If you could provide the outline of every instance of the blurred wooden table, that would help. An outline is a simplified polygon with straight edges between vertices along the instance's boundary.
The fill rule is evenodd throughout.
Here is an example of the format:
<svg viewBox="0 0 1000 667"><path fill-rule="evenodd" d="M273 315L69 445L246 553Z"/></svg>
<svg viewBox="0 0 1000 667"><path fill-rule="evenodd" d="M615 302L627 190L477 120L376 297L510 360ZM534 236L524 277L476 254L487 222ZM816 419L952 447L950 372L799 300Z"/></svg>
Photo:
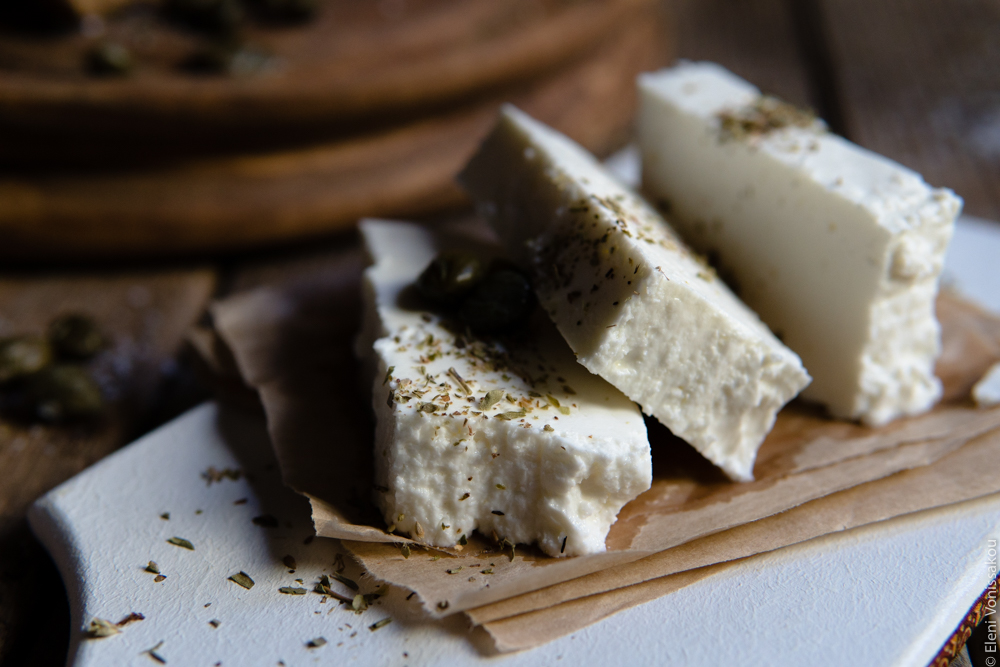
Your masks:
<svg viewBox="0 0 1000 667"><path fill-rule="evenodd" d="M678 52L683 58L715 60L765 89L792 102L813 107L841 134L921 172L932 185L951 187L965 199L967 213L1000 221L1000 5L992 0L884 0L875 4L858 0L672 0ZM0 461L5 461L0 488L0 663L7 665L62 665L69 614L59 575L23 525L24 510L31 499L126 442L123 429L117 437L77 438L71 458L46 459L45 442L23 455L15 478L12 440L0 438ZM270 256L229 260L215 265L220 293L263 281L283 280L322 265L322 244L312 244L308 252L285 249ZM328 249L351 241L343 235L325 242ZM149 416L132 422L150 428L158 419ZM180 307L175 317L190 320L192 315ZM124 297L117 309L131 308Z"/></svg>

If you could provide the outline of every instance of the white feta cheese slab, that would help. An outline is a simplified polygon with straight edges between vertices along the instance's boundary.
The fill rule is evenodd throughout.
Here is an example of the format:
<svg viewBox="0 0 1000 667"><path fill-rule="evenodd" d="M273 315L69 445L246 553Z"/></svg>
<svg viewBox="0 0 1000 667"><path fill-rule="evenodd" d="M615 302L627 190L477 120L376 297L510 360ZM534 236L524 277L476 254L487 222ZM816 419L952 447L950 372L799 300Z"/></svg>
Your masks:
<svg viewBox="0 0 1000 667"><path fill-rule="evenodd" d="M605 551L605 538L621 507L651 486L651 455L644 422L639 409L615 388L578 365L565 343L540 311L514 342L467 338L437 314L423 310L413 298L413 282L441 249L474 249L486 256L498 254L498 245L477 245L465 237L434 232L415 224L368 220L361 222L361 232L373 264L364 272L365 322L357 350L375 372L373 405L376 413L376 501L387 523L417 540L434 546L451 547L475 530L517 543L536 543L550 556L569 556Z"/></svg>
<svg viewBox="0 0 1000 667"><path fill-rule="evenodd" d="M758 448L771 428L778 410L808 383L809 378L797 356L777 340L752 311L739 301L705 263L690 252L656 211L610 176L589 153L567 138L508 105L495 128L458 178L470 191L511 252L533 270L538 297L583 366L610 382L736 480L750 480Z"/></svg>
<svg viewBox="0 0 1000 667"><path fill-rule="evenodd" d="M1000 404L1000 362L993 365L973 387L971 393L973 399L979 407L988 407Z"/></svg>
<svg viewBox="0 0 1000 667"><path fill-rule="evenodd" d="M962 201L949 190L930 188L918 174L826 131L824 124L772 98L762 97L758 89L713 63L686 63L658 72L639 76L638 138L643 157L643 189L648 196L670 212L673 223L691 246L713 259L741 297L801 357L813 380L802 396L825 404L832 415L875 425L928 410L942 394L932 368L940 350L940 332L933 308L945 252Z"/></svg>

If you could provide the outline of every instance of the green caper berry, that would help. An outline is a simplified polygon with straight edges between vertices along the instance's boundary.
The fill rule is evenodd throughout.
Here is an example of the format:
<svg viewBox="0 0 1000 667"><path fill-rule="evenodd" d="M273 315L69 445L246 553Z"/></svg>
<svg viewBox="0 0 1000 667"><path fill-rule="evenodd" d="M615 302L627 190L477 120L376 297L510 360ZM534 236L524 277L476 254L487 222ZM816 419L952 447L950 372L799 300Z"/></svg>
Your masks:
<svg viewBox="0 0 1000 667"><path fill-rule="evenodd" d="M130 51L123 45L112 42L102 42L91 49L87 54L86 63L89 70L92 74L118 76L128 74L134 64Z"/></svg>
<svg viewBox="0 0 1000 667"><path fill-rule="evenodd" d="M38 336L20 336L0 341L0 383L5 383L37 372L49 365L52 361L53 355L51 346L47 340Z"/></svg>
<svg viewBox="0 0 1000 667"><path fill-rule="evenodd" d="M29 377L27 381L26 392L38 418L47 422L59 422L96 416L102 411L104 403L100 388L84 368L76 365L63 364L50 366Z"/></svg>
<svg viewBox="0 0 1000 667"><path fill-rule="evenodd" d="M535 305L535 298L529 280L517 270L501 269L487 276L463 301L458 311L458 317L476 333L487 334L508 332L526 320L530 315Z"/></svg>
<svg viewBox="0 0 1000 667"><path fill-rule="evenodd" d="M76 314L69 314L59 317L49 325L48 336L52 347L57 355L67 359L82 360L90 358L104 346L106 340L94 320L86 315Z"/></svg>
<svg viewBox="0 0 1000 667"><path fill-rule="evenodd" d="M426 299L441 306L457 306L462 298L478 285L484 276L482 262L475 256L463 252L450 251L439 254L425 269L416 280L417 288Z"/></svg>

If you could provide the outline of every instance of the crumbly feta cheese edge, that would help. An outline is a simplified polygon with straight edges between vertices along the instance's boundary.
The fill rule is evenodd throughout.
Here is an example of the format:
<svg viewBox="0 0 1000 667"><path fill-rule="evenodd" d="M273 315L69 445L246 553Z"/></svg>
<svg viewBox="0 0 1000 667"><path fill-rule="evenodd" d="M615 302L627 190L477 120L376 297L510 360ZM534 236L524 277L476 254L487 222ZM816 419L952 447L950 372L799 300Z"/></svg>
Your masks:
<svg viewBox="0 0 1000 667"><path fill-rule="evenodd" d="M568 556L604 551L604 539L622 506L651 485L651 456L642 418L635 406L611 387L575 365L565 349L570 366L563 374L576 388L581 403L591 401L589 412L610 422L590 435L571 425L581 421L575 413L565 416L548 420L554 431L526 427L523 422L496 418L507 402L492 408L493 417L473 416L466 418L428 414L385 399L393 394L400 377L392 378L387 360L397 359L392 319L385 299L393 300L398 289L377 276L381 266L377 262L365 272L366 324L357 342L358 352L367 353L373 373L373 404L376 414L376 500L388 524L422 542L436 546L454 546L474 529L519 543L536 542L550 556ZM417 225L363 220L361 228L373 260L410 273L410 282L434 254L432 235ZM448 334L440 326L409 317L412 336L431 332L440 337ZM406 259L385 252L387 234L405 235ZM593 405L592 395L604 396L605 405ZM550 340L564 348L565 344L553 333ZM595 424L584 417L582 426ZM415 332L422 324L428 331Z"/></svg>

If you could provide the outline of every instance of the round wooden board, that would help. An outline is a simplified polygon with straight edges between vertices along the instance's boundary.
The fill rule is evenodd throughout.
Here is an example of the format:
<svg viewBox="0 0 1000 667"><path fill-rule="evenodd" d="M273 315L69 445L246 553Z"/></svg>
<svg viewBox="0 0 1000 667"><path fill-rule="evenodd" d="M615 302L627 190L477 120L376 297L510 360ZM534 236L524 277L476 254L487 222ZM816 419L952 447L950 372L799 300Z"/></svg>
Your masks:
<svg viewBox="0 0 1000 667"><path fill-rule="evenodd" d="M0 163L15 166L31 164L51 168L54 164L91 165L100 158L139 160L143 154L168 155L219 150L287 147L289 141L331 140L373 128L373 123L393 122L464 100L484 91L541 76L570 62L651 5L655 0L428 0L366 2L327 0L311 25L282 27L249 23L243 34L246 43L276 56L272 69L248 76L198 76L178 66L207 39L159 19L153 6L141 7L107 23L106 38L128 45L136 55L136 72L125 78L96 78L83 71L84 54L96 40L78 33L44 38L4 33L0 42Z"/></svg>
<svg viewBox="0 0 1000 667"><path fill-rule="evenodd" d="M593 55L544 80L459 111L366 136L300 150L209 160L156 171L0 179L0 257L11 259L162 256L233 251L323 234L350 227L361 216L412 216L459 205L465 200L452 179L493 124L499 104L509 101L564 132L597 153L606 153L625 141L635 106L635 75L668 62L663 14L653 8L608 38Z"/></svg>

